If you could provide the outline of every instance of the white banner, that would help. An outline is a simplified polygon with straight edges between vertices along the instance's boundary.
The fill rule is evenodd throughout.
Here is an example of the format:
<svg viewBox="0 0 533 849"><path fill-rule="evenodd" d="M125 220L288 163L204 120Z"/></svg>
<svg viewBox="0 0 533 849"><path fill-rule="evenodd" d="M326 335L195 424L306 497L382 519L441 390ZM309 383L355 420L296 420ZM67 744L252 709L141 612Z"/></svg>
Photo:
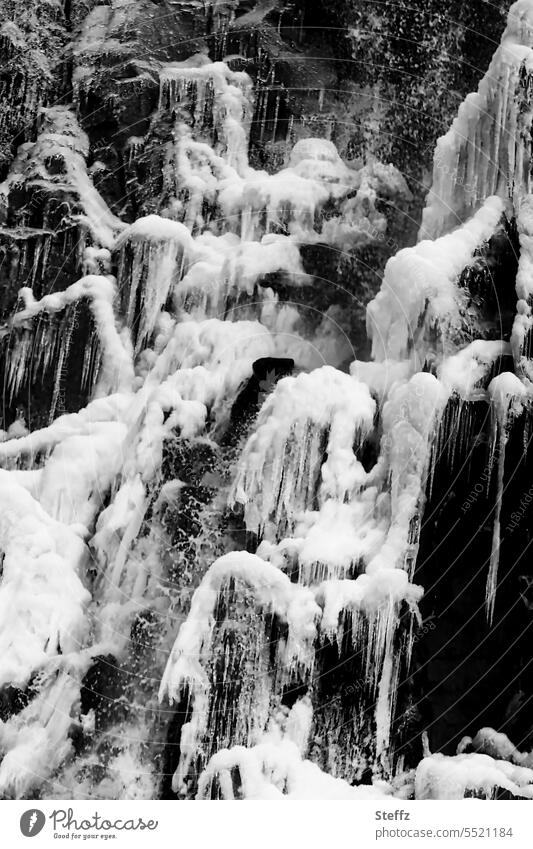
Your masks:
<svg viewBox="0 0 533 849"><path fill-rule="evenodd" d="M4 801L1 809L2 831L1 845L9 849L22 846L38 849L70 843L98 846L106 845L124 849L131 847L183 847L187 849L292 849L319 849L366 849L370 847L461 847L490 846L501 848L533 847L531 819L533 808L526 802L465 800L453 802L406 802L395 800L388 802L246 802L40 801L34 803L25 801Z"/></svg>

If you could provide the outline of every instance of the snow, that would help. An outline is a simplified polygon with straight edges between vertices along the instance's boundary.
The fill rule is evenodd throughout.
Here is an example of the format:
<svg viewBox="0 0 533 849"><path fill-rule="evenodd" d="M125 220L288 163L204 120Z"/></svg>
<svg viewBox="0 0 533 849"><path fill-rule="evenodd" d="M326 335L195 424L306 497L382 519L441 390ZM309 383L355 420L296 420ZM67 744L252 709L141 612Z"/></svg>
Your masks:
<svg viewBox="0 0 533 849"><path fill-rule="evenodd" d="M78 412L61 416L48 426L30 433L14 436L0 443L0 459L7 461L14 458L29 456L32 460L41 452L51 450L63 440L79 434L90 433L94 425L101 422L117 422L123 417L131 401L128 396L121 394L116 394L92 401L89 405Z"/></svg>
<svg viewBox="0 0 533 849"><path fill-rule="evenodd" d="M91 528L105 497L122 466L124 446L128 428L121 422L94 423L88 433L64 438L54 450L41 471L37 493L39 502L46 512L64 524ZM76 474L72 475L70 470L76 466Z"/></svg>
<svg viewBox="0 0 533 849"><path fill-rule="evenodd" d="M362 491L359 497L346 504L329 498L321 504L319 511L309 510L300 516L295 526L293 546L298 555L298 560L302 580L307 583L318 579L321 575L329 579L340 576L344 577L357 565L370 562L377 553L385 538L387 527L386 517L375 515L377 494L375 488L369 488ZM285 546L284 540L280 545L281 551Z"/></svg>
<svg viewBox="0 0 533 849"><path fill-rule="evenodd" d="M291 237L267 233L259 242L240 240L235 234L229 233L218 236L207 232L196 238L185 275L174 288L174 301L177 308L185 308L189 314L203 318L220 317L245 293L253 299L252 304L258 308L268 299L268 291L257 286L257 282L264 276L282 271L286 280L301 284L306 278L301 262L299 247ZM237 309L239 318L244 315L244 307L239 305Z"/></svg>
<svg viewBox="0 0 533 849"><path fill-rule="evenodd" d="M231 776L234 770L238 769L242 787L242 798L249 800L346 800L376 800L390 798L391 793L386 792L387 785L368 785L352 786L346 782L320 770L316 763L300 758L294 744L284 741L276 745L268 742L249 748L238 746L218 752L212 759L201 777L197 799L210 799L211 783L217 778L223 799L235 799Z"/></svg>
<svg viewBox="0 0 533 849"><path fill-rule="evenodd" d="M212 62L203 54L196 54L184 62L167 63L161 68L159 114L174 117L174 141L165 170L165 180L175 197L167 209L170 215L180 214L191 232L214 226L213 214L216 209L218 226L228 226L245 241L260 241L263 235L282 229L298 241L319 241L334 244L344 249L370 241L386 229L386 219L374 207L378 196L410 196L405 180L394 166L371 162L358 170L350 169L341 159L333 143L324 139L300 139L291 151L286 168L275 174L255 170L249 167L247 150L253 107L251 79L244 73L231 71L223 62ZM323 223L322 232L316 232L320 212L330 200L339 204L338 214Z"/></svg>
<svg viewBox="0 0 533 849"><path fill-rule="evenodd" d="M355 359L350 366L350 373L357 379L366 384L373 395L381 406L397 382L403 382L411 376L413 371L412 365L407 361L384 360L379 362L370 361L366 362Z"/></svg>
<svg viewBox="0 0 533 849"><path fill-rule="evenodd" d="M499 421L504 428L506 424L509 414L521 412L523 400L527 397L527 388L514 373L504 372L495 377L489 384L488 391L490 396Z"/></svg>
<svg viewBox="0 0 533 849"><path fill-rule="evenodd" d="M285 722L285 728L273 721L261 741L251 748L237 746L217 752L210 760L200 778L197 799L210 799L213 787L218 787L221 797L226 800L236 798L235 791L237 789L237 797L249 800L358 800L365 799L374 800L390 798L392 789L384 782L377 782L372 785L351 786L346 782L321 771L317 765L304 758L301 738L294 741L293 725L301 725L301 717L296 718L295 713L305 714L309 709L303 699L295 704ZM234 772L238 771L238 788L235 787Z"/></svg>
<svg viewBox="0 0 533 849"><path fill-rule="evenodd" d="M422 587L410 584L407 573L401 569L382 570L371 574L361 574L354 580L330 580L322 583L317 590L317 595L323 606L323 614L320 626L324 632L334 636L338 633L340 614L345 611L363 611L372 616L380 607L399 606L402 601L406 601L415 609L423 593Z"/></svg>
<svg viewBox="0 0 533 849"><path fill-rule="evenodd" d="M395 168L386 173L370 165L357 171L350 169L343 163L332 143L321 139L305 139L298 141L290 154L288 167L274 174L250 170L242 180L233 178L222 180L219 196L219 203L225 219L240 223L240 235L244 240L258 239L275 228L282 228L300 242L325 242L345 249L372 240L372 233L379 234L386 228L386 220L374 209L378 193L385 194L389 192L408 195L407 186ZM326 204L331 202L339 204L338 213L321 224L322 228L317 230L319 217Z"/></svg>
<svg viewBox="0 0 533 849"><path fill-rule="evenodd" d="M120 248L126 241L138 239L159 242L171 241L176 243L184 249L192 250L193 240L189 230L181 223L153 214L138 219L122 231L116 242L115 248Z"/></svg>
<svg viewBox="0 0 533 849"><path fill-rule="evenodd" d="M88 624L84 611L91 597L82 582L88 551L77 530L51 517L32 496L6 470L0 470L0 546L4 554L2 582L0 589L0 616L4 624L0 636L0 650L2 657L0 672L0 685L25 686L33 672L46 664L51 657L80 650L88 634Z"/></svg>
<svg viewBox="0 0 533 849"><path fill-rule="evenodd" d="M504 760L521 766L530 767L533 763L533 758L530 753L520 752L505 734L501 732L497 732L492 728L486 727L479 730L473 738L469 737L463 738L458 748L458 753L461 754L469 747L480 753L488 755L497 760Z"/></svg>
<svg viewBox="0 0 533 849"><path fill-rule="evenodd" d="M489 375L492 367L499 357L511 354L511 348L509 344L502 341L495 341L475 340L456 354L444 359L439 368L439 378L450 394L454 392L465 400L478 400L486 395L483 384Z"/></svg>
<svg viewBox="0 0 533 849"><path fill-rule="evenodd" d="M533 770L511 764L504 760L498 760L484 754L461 754L451 757L440 754L433 754L420 762L416 770L415 785L415 799L437 799L442 800L463 799L467 793L481 793L487 798L492 798L497 789L507 790L513 796L520 799L533 798Z"/></svg>
<svg viewBox="0 0 533 849"><path fill-rule="evenodd" d="M504 201L497 197L490 197L476 214L459 228L433 241L425 240L413 247L402 249L387 262L382 287L367 309L367 332L372 341L372 357L378 361L406 359L411 353L418 356L418 362L422 365L429 348L429 331L436 332L438 339L438 353L450 345L448 338L461 329L461 309L465 303L466 293L457 286L459 275L471 262L477 248L490 238L495 231L505 209Z"/></svg>

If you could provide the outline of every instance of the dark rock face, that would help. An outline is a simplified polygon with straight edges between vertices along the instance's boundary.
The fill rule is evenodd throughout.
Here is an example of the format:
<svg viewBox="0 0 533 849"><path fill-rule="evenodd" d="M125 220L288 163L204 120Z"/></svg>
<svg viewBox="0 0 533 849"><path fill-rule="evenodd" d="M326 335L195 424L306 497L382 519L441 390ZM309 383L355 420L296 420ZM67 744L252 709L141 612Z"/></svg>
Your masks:
<svg viewBox="0 0 533 849"><path fill-rule="evenodd" d="M7 686L0 691L0 718L4 723L12 716L20 712L28 703L31 697L31 693L12 686Z"/></svg>
<svg viewBox="0 0 533 849"><path fill-rule="evenodd" d="M97 725L101 727L110 725L124 709L124 701L120 701L124 683L121 679L123 675L115 657L111 655L107 655L94 658L91 666L82 681L81 694L81 713L86 714L93 710Z"/></svg>
<svg viewBox="0 0 533 849"><path fill-rule="evenodd" d="M523 750L530 746L532 725L523 709L531 693L531 655L528 647L533 623L528 592L533 580L527 554L530 542L531 500L529 494L531 421L527 415L519 417L513 425L503 457L490 458L490 411L482 401L455 409L454 426L448 431L447 444L435 469L434 485L425 511L416 578L426 588L421 607L425 625L415 645L412 677L422 717L422 725L428 732L431 749L453 753L464 734L474 736L479 728L492 727L509 735ZM485 606L486 570L492 552L496 497L497 465L504 462L498 591L493 625L488 626Z"/></svg>

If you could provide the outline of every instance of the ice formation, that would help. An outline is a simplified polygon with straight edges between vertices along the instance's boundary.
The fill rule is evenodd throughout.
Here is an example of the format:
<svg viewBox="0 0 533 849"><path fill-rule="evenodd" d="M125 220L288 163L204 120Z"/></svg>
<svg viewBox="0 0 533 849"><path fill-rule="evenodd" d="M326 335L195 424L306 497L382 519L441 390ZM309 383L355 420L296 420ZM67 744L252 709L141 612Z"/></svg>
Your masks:
<svg viewBox="0 0 533 849"><path fill-rule="evenodd" d="M368 307L368 331L373 343L373 355L376 360L415 358L415 368L421 368L424 364L422 357L444 355L456 350L462 335L466 342L471 332L465 313L466 293L457 286L457 281L462 270L471 263L476 250L493 235L505 210L504 201L497 197L488 197L480 210L461 226L433 241L424 239L413 248L405 248L388 261L382 289Z"/></svg>
<svg viewBox="0 0 533 849"><path fill-rule="evenodd" d="M182 63L172 63L165 66L160 76L160 110L170 110L178 119L185 120L187 125L201 137L207 127L213 127L218 142L214 152L223 157L231 168L235 168L238 173L248 171L248 157L247 153L249 129L251 118L251 80L245 72L233 72L222 62L211 62L206 55L198 55ZM192 102L194 106L190 115L184 114ZM190 189L192 185L185 183L185 187Z"/></svg>
<svg viewBox="0 0 533 849"><path fill-rule="evenodd" d="M240 470L234 485L234 499L244 502L246 524L250 529L261 530L268 524L283 531L285 524L291 525L296 515L312 506L316 495L317 483L320 476L320 494L322 499L335 499L341 503L364 483L365 473L353 449L354 443L361 445L373 425L375 405L366 386L330 367L325 366L312 372L282 379L264 405L257 423L257 428L246 447ZM322 466L324 453L328 459Z"/></svg>
<svg viewBox="0 0 533 849"><path fill-rule="evenodd" d="M145 137L129 137L130 154L155 140L162 155L160 195L130 224L111 214L87 171L88 141L69 106L45 108L37 141L22 145L0 193L7 211L19 186L65 200L64 226L75 231L77 277L55 291L44 288L53 228L39 232L29 272L0 331L6 364L5 393L11 407L52 375L47 417L34 426L20 414L0 433L1 684L15 708L0 723L0 792L11 798L91 785L95 796L157 794L156 768L145 761L142 743L168 714L172 717L172 793L197 798L387 798L404 764L394 740L399 690L408 673L424 590L415 574L424 514L442 442L452 418L480 403L491 411L489 472L497 487L485 600L489 624L495 618L506 451L513 425L530 402L531 246L533 237L526 138L532 114L520 80L531 70L531 3L519 0L510 12L508 29L477 94L467 97L451 129L437 144L433 183L418 242L389 259L380 290L366 310L373 360L340 368L346 340L304 320L283 290L309 285L302 249L323 246L342 252L368 243L387 226L379 199L409 193L405 181L391 164L347 165L330 139L299 138L277 172L253 169L247 157L255 94L250 76L202 53L180 62L158 62L140 81L158 86L158 102ZM456 798L504 789L517 798L532 797L533 774L525 758L499 741L491 755L475 737L473 753L427 755L417 766L413 793L420 798ZM468 282L482 251L515 218L520 242L515 317L504 339L493 330ZM126 14L121 4L93 9L75 50L77 104L93 95L97 53L111 49L106 28ZM103 746L97 706L88 708L91 676L108 667L126 684L110 726L114 746ZM349 719L339 720L322 680L332 657L353 674L357 694ZM330 714L353 733L350 744L328 772L322 761ZM81 343L86 348L75 397L65 404L63 384ZM170 128L170 141L158 142L163 122Z"/></svg>
<svg viewBox="0 0 533 849"><path fill-rule="evenodd" d="M433 182L422 223L421 234L424 238L434 238L463 222L490 196L497 194L518 201L531 192L529 158L531 111L529 87L526 81L532 68L533 29L531 25L531 5L529 0L518 0L509 11L507 27L489 68L476 93L469 94L461 106L451 128L437 143L434 160Z"/></svg>
<svg viewBox="0 0 533 849"><path fill-rule="evenodd" d="M493 798L496 791L507 790L514 798L533 799L533 771L525 767L516 766L505 760L497 760L485 754L459 754L452 757L436 754L423 760L417 768L415 782L416 799L461 799L468 795L480 796L484 798Z"/></svg>
<svg viewBox="0 0 533 849"><path fill-rule="evenodd" d="M302 748L306 746L311 718L310 705L297 702L287 716L273 718L267 731L261 741L251 748L237 747L220 751L212 757L200 778L197 799L217 798L217 784L222 799L233 799L237 798L270 800L281 799L344 799L349 800L390 798L392 789L384 782L369 786L354 787L321 771L318 766L302 757ZM238 787L231 776L238 772Z"/></svg>
<svg viewBox="0 0 533 849"><path fill-rule="evenodd" d="M26 143L19 148L18 154L5 182L0 187L0 194L5 205L9 202L9 195L17 185L24 184L30 188L34 185L46 187L56 199L64 194L71 195L73 200L79 204L79 209L66 207L65 221L78 221L87 227L95 243L107 248L112 247L116 235L123 225L110 211L101 196L95 188L87 172L86 159L89 149L88 138L79 126L71 110L59 105L42 110L40 131L35 143Z"/></svg>

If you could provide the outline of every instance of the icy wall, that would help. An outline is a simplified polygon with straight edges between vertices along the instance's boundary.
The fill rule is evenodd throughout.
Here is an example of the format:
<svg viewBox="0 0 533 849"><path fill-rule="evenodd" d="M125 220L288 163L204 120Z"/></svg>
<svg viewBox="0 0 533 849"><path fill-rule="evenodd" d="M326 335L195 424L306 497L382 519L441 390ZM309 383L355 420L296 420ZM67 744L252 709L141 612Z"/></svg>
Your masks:
<svg viewBox="0 0 533 849"><path fill-rule="evenodd" d="M0 794L9 798L228 798L533 797L530 652L530 432L533 210L530 189L533 3L520 0L508 12L479 3L428 3L416 15L407 4L337 3L320 12L315 3L164 2L133 0L9 3L1 19L2 87L0 183L2 428L0 446Z"/></svg>

